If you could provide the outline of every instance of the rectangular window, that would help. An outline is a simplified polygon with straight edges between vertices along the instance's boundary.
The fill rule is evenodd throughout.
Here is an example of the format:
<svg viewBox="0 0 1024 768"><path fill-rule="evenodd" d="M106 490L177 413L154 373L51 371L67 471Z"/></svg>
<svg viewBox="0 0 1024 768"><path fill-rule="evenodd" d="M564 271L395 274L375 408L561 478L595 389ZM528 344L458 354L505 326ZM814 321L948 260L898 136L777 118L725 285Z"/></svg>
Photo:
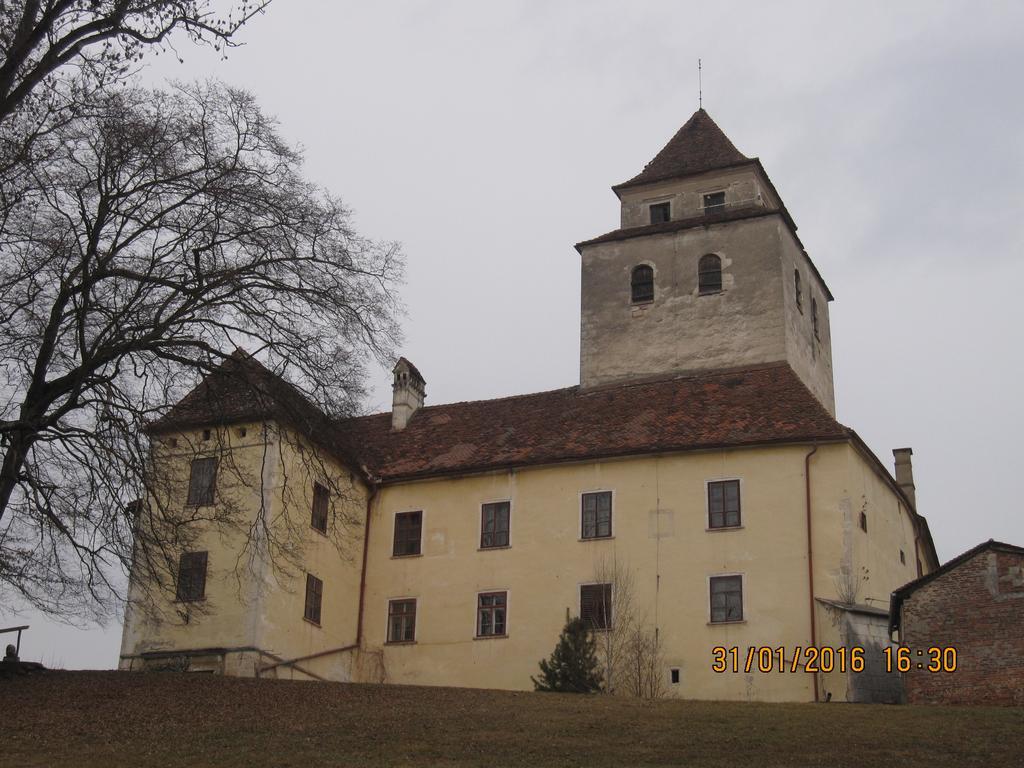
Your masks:
<svg viewBox="0 0 1024 768"><path fill-rule="evenodd" d="M708 527L714 529L719 528L736 527L740 526L740 485L739 480L726 480L708 482L708 508L709 520Z"/></svg>
<svg viewBox="0 0 1024 768"><path fill-rule="evenodd" d="M388 631L387 642L392 643L411 642L415 641L416 599L407 599L403 600L389 600Z"/></svg>
<svg viewBox="0 0 1024 768"><path fill-rule="evenodd" d="M316 530L322 533L326 533L327 529L329 498L329 492L327 488L318 483L314 483L311 519L311 526Z"/></svg>
<svg viewBox="0 0 1024 768"><path fill-rule="evenodd" d="M510 501L483 504L481 510L481 537L480 548L486 548L505 547L509 546L510 515Z"/></svg>
<svg viewBox="0 0 1024 768"><path fill-rule="evenodd" d="M654 224L666 222L670 220L670 202L665 202L663 203L654 204L649 206L650 216L650 223Z"/></svg>
<svg viewBox="0 0 1024 768"><path fill-rule="evenodd" d="M703 199L704 209L706 214L712 213L716 213L724 211L726 206L725 199L725 191L704 194Z"/></svg>
<svg viewBox="0 0 1024 768"><path fill-rule="evenodd" d="M191 463L190 477L187 504L193 506L213 505L214 501L214 492L217 463L215 457L194 459Z"/></svg>
<svg viewBox="0 0 1024 768"><path fill-rule="evenodd" d="M612 494L609 490L601 492L585 493L582 497L582 515L581 536L584 539L611 537L612 501Z"/></svg>
<svg viewBox="0 0 1024 768"><path fill-rule="evenodd" d="M307 572L305 600L304 618L314 623L319 625L321 621L321 612L323 588L323 581Z"/></svg>
<svg viewBox="0 0 1024 768"><path fill-rule="evenodd" d="M478 594L477 623L477 637L503 636L507 634L506 620L507 616L507 592L492 592Z"/></svg>
<svg viewBox="0 0 1024 768"><path fill-rule="evenodd" d="M182 552L179 561L176 596L178 601L187 602L200 600L204 598L208 557L208 552Z"/></svg>
<svg viewBox="0 0 1024 768"><path fill-rule="evenodd" d="M738 576L727 576L711 577L710 584L711 623L739 621L743 620L742 577Z"/></svg>
<svg viewBox="0 0 1024 768"><path fill-rule="evenodd" d="M580 616L589 627L595 630L604 630L612 628L612 585L609 583L599 584L582 585L580 589Z"/></svg>
<svg viewBox="0 0 1024 768"><path fill-rule="evenodd" d="M395 519L393 555L398 556L419 555L421 550L422 510L396 514Z"/></svg>

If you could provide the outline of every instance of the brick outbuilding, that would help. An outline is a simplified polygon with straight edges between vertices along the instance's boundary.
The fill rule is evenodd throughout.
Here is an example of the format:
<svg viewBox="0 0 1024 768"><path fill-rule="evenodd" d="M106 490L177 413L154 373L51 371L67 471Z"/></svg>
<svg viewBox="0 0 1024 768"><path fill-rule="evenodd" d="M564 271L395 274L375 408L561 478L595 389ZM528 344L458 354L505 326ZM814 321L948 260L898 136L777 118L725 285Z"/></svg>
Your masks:
<svg viewBox="0 0 1024 768"><path fill-rule="evenodd" d="M899 641L911 666L904 676L906 702L911 703L1024 705L1024 548L989 540L954 558L935 571L903 586L893 593L890 608L890 631L899 631ZM940 667L939 671L929 671L929 666Z"/></svg>

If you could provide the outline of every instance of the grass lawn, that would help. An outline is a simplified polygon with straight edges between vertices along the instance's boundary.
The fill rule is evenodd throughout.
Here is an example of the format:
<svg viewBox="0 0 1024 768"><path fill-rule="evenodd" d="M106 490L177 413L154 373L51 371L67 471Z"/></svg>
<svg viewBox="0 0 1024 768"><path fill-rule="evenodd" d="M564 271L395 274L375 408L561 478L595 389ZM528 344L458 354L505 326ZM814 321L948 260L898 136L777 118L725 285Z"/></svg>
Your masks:
<svg viewBox="0 0 1024 768"><path fill-rule="evenodd" d="M600 697L439 688L292 682L164 673L50 672L0 682L0 765L5 766L285 766L666 766L759 768L763 766L856 767L1024 766L1024 709L823 704L769 704L674 701L646 702Z"/></svg>

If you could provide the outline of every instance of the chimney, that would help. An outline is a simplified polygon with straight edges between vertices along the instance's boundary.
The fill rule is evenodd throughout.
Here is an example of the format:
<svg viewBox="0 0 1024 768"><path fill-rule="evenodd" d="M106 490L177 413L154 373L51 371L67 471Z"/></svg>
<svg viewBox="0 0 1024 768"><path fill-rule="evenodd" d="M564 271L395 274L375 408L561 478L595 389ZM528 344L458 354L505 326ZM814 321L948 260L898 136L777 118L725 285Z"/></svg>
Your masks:
<svg viewBox="0 0 1024 768"><path fill-rule="evenodd" d="M424 404L425 394L425 381L415 366L404 357L400 357L393 370L394 377L393 388L392 429L396 431L403 430L406 426L414 413Z"/></svg>
<svg viewBox="0 0 1024 768"><path fill-rule="evenodd" d="M913 450L909 448L903 448L893 449L893 453L895 460L895 478L897 483L916 510L916 503L915 486L913 477L912 456Z"/></svg>

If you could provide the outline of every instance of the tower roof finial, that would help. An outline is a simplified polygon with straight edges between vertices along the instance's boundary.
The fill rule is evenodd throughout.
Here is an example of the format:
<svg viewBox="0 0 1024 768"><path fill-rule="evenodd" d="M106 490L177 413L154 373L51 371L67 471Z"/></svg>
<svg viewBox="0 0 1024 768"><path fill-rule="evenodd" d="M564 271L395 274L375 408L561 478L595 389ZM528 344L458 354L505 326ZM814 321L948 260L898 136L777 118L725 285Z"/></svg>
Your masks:
<svg viewBox="0 0 1024 768"><path fill-rule="evenodd" d="M702 63L700 58L698 58L698 104L699 110L702 109Z"/></svg>

